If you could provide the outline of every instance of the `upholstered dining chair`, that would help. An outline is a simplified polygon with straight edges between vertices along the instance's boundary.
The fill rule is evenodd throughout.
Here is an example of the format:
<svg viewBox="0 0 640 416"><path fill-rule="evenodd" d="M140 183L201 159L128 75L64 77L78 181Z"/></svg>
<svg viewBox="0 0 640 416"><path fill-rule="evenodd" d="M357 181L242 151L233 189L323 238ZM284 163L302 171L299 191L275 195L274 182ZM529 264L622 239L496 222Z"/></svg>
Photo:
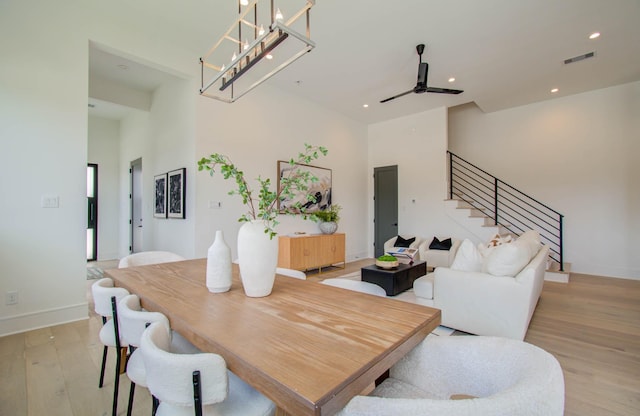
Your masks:
<svg viewBox="0 0 640 416"><path fill-rule="evenodd" d="M130 293L124 288L115 287L112 279L108 278L104 278L95 282L91 287L95 312L102 317L103 326L99 333L99 339L104 346L99 383L100 389L103 385L106 364L108 348L113 346L116 350L116 363L114 383L114 391L112 409L113 416L117 415L117 405L120 369L122 361L122 349L129 345L122 339L119 329L119 323L117 313L117 303Z"/></svg>
<svg viewBox="0 0 640 416"><path fill-rule="evenodd" d="M386 293L383 288L375 284L367 282L357 280L353 280L341 278L331 278L329 279L324 279L321 283L335 287L337 287L369 294L377 296L385 297Z"/></svg>
<svg viewBox="0 0 640 416"><path fill-rule="evenodd" d="M118 268L122 268L155 264L179 261L185 260L185 258L177 254L166 251L146 251L136 253L123 257L119 262Z"/></svg>
<svg viewBox="0 0 640 416"><path fill-rule="evenodd" d="M438 415L474 416L478 415L561 416L564 412L564 379L560 365L554 356L535 346L518 340L496 337L474 336L429 337L417 346L390 369L389 376L368 396L355 396L337 416L401 415L413 415L417 416Z"/></svg>
<svg viewBox="0 0 640 416"><path fill-rule="evenodd" d="M276 408L274 403L226 369L226 361L219 355L210 353L188 354L177 354L171 351L170 334L165 325L157 322L150 325L143 333L140 346L147 374L147 384L150 391L160 402L157 412L157 416L215 415L260 416L275 415Z"/></svg>
<svg viewBox="0 0 640 416"><path fill-rule="evenodd" d="M276 269L276 273L282 275L299 279L304 280L306 280L306 275L304 272L297 270L285 268L277 267Z"/></svg>
<svg viewBox="0 0 640 416"><path fill-rule="evenodd" d="M132 412L135 389L136 385L146 388L146 371L141 352L138 348L142 334L148 325L154 322L159 322L169 328L169 324L168 320L164 314L157 312L142 311L139 299L137 295L128 295L121 300L118 304L118 314L122 339L129 344L129 355L126 367L126 372L131 382L128 402L127 415L130 416ZM153 396L153 409L152 414L154 414L157 407L157 400Z"/></svg>

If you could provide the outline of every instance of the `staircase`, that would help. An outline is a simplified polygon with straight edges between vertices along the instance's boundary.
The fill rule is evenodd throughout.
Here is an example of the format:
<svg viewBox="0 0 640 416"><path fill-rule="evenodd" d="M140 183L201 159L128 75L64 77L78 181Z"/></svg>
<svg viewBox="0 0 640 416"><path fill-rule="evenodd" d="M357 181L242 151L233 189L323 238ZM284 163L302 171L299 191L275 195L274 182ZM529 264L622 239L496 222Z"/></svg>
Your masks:
<svg viewBox="0 0 640 416"><path fill-rule="evenodd" d="M537 230L540 234L542 242L550 247L549 261L545 280L568 283L570 264L563 262L563 236L562 231L563 215L527 195L451 152L447 152L449 156L449 198L445 203L446 211L449 216L468 231L480 241L487 241L496 234L517 236L530 229Z"/></svg>

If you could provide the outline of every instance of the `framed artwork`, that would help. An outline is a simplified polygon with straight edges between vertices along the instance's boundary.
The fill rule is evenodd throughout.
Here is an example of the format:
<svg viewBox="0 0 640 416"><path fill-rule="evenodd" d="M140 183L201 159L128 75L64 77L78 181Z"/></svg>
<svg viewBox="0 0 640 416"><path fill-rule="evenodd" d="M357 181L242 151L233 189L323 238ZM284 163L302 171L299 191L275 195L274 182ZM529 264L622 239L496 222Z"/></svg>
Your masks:
<svg viewBox="0 0 640 416"><path fill-rule="evenodd" d="M284 161L278 161L278 192L281 188L281 182L283 178L288 178L298 170L307 171L318 180L309 184L309 189L294 194L293 197L278 201L278 208L281 213L300 213L300 210L294 207L296 203L300 202L306 213L311 213L328 209L331 205L332 185L332 170L315 166L301 164L297 164L293 166L288 162ZM315 197L315 203L308 200L309 194Z"/></svg>
<svg viewBox="0 0 640 416"><path fill-rule="evenodd" d="M154 211L153 216L156 218L167 218L167 173L159 175L154 176Z"/></svg>
<svg viewBox="0 0 640 416"><path fill-rule="evenodd" d="M168 218L177 218L184 219L185 217L186 178L186 167L168 172Z"/></svg>

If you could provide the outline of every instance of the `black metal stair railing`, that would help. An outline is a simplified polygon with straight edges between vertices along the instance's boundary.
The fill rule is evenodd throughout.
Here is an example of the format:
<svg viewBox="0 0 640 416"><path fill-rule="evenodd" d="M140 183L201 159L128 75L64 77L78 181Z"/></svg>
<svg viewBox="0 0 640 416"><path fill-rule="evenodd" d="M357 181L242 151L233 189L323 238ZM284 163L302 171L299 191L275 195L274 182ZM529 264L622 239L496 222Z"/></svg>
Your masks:
<svg viewBox="0 0 640 416"><path fill-rule="evenodd" d="M540 234L542 242L550 247L550 259L559 264L560 271L564 271L563 262L563 215L558 212L451 152L447 151L449 158L449 198L461 200L469 204L492 220L493 224L502 226L512 234L519 235L530 229L537 230Z"/></svg>

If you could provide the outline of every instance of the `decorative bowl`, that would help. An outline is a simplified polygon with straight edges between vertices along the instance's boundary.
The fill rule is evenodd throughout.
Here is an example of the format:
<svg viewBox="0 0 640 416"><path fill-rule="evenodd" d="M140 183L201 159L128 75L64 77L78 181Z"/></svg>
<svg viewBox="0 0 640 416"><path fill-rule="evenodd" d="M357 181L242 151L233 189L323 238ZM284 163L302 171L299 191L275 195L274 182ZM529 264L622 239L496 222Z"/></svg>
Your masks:
<svg viewBox="0 0 640 416"><path fill-rule="evenodd" d="M398 267L399 263L398 260L392 261L387 261L377 260L376 258L376 263L375 261L376 266L384 269L391 269L397 267Z"/></svg>

